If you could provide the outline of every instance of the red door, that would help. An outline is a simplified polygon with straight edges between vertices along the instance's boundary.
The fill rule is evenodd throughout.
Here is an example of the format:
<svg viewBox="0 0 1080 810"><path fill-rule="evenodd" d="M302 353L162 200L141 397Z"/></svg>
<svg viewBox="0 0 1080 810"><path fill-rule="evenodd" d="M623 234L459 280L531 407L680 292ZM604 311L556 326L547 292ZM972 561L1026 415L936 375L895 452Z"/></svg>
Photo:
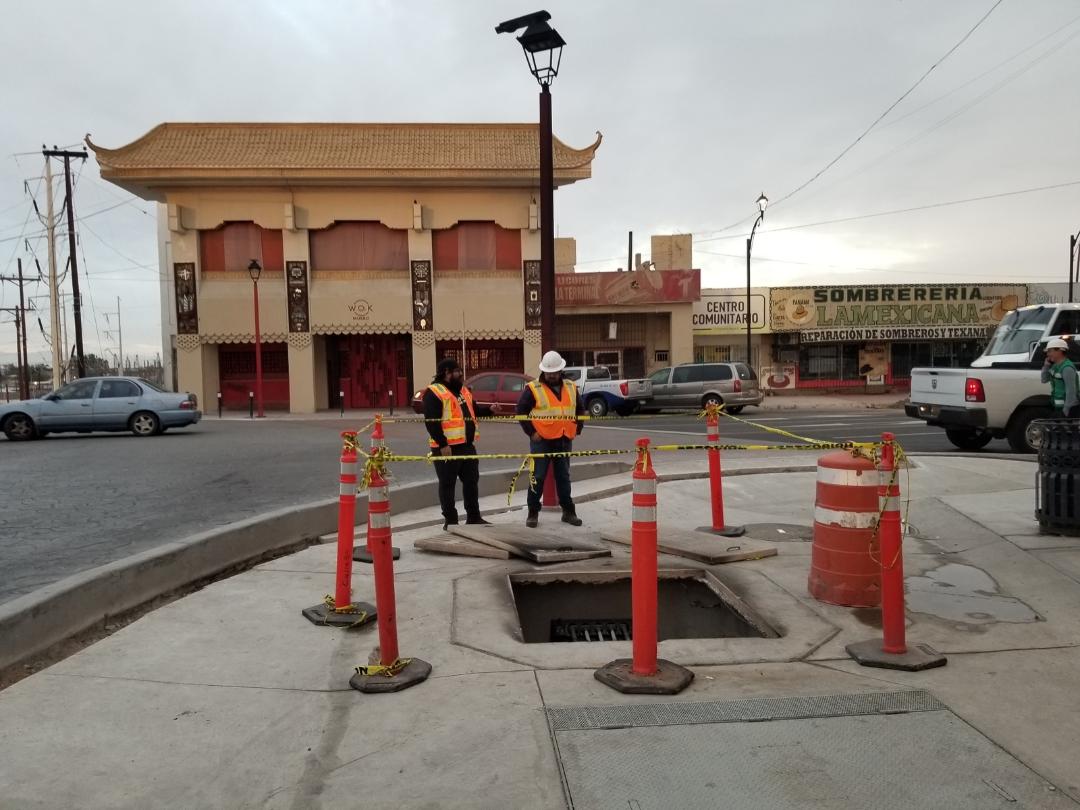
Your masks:
<svg viewBox="0 0 1080 810"><path fill-rule="evenodd" d="M400 402L402 397L401 379L407 380L404 388L407 397L408 388L410 343L408 335L355 335L343 341L345 348L342 375L349 383L346 393L348 406L355 408L385 408L390 406L392 391L396 402Z"/></svg>

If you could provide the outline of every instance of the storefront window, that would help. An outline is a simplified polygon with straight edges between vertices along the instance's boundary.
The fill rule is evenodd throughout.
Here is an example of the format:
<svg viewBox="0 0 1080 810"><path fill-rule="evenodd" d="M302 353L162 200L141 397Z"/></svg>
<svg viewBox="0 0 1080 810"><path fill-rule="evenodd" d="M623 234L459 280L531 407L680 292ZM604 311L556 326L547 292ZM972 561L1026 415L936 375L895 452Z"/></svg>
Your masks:
<svg viewBox="0 0 1080 810"><path fill-rule="evenodd" d="M891 345L891 371L893 380L910 379L912 368L925 367L940 367L963 368L968 367L981 353L980 341L972 340L938 341L896 342Z"/></svg>
<svg viewBox="0 0 1080 810"><path fill-rule="evenodd" d="M859 349L858 344L813 344L801 346L799 352L799 381L823 380L838 381L859 380L858 369Z"/></svg>

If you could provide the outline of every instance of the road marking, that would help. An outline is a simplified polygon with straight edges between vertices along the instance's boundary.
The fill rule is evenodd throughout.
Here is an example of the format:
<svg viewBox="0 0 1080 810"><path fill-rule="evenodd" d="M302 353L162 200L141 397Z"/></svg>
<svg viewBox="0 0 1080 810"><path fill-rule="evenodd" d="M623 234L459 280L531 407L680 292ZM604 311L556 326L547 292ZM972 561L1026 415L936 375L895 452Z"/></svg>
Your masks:
<svg viewBox="0 0 1080 810"><path fill-rule="evenodd" d="M589 430L606 430L627 431L641 433L647 432L654 433L663 433L677 435L696 436L704 438L705 434L704 430L689 432L691 431L668 430L657 428L638 428L611 426L606 426L590 425Z"/></svg>

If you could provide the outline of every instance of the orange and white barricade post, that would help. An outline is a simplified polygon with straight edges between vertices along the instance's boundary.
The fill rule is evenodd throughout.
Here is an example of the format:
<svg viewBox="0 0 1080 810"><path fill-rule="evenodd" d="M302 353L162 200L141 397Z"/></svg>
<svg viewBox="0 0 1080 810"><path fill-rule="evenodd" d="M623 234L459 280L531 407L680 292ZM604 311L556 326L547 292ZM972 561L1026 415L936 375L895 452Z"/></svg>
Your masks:
<svg viewBox="0 0 1080 810"><path fill-rule="evenodd" d="M595 671L596 679L620 692L638 694L676 694L686 688L694 678L693 672L681 666L659 658L657 653L658 637L658 553L657 518L657 476L651 462L648 438L637 439L638 457L633 473L631 562L632 569L632 658L615 660Z"/></svg>
<svg viewBox="0 0 1080 810"><path fill-rule="evenodd" d="M383 431L382 414L376 413L370 441L370 448L373 455L385 448L385 436ZM370 528L369 527L367 541L364 545L356 547L351 558L355 561L369 564L372 563ZM393 560L400 559L400 550L395 547L392 550Z"/></svg>
<svg viewBox="0 0 1080 810"><path fill-rule="evenodd" d="M709 469L709 481L711 508L711 525L700 527L696 530L724 537L737 537L745 534L745 526L733 526L725 524L721 462L719 446L719 415L717 406L711 403L706 408L707 442L710 448L707 452Z"/></svg>
<svg viewBox="0 0 1080 810"><path fill-rule="evenodd" d="M907 645L906 639L901 507L900 506L899 472L895 452L895 436L890 433L883 433L879 485L878 551L881 574L881 604L883 637L881 641L874 639L847 645L846 650L859 664L866 666L909 671L916 671L943 666L947 663L947 658L926 644Z"/></svg>
<svg viewBox="0 0 1080 810"><path fill-rule="evenodd" d="M427 679L432 669L430 664L418 658L402 658L399 653L396 618L396 600L391 542L389 487L379 465L373 465L368 488L368 507L369 541L373 558L376 598L379 615L379 646L373 654L371 664L357 667L349 685L364 693L380 693L401 691Z"/></svg>
<svg viewBox="0 0 1080 810"><path fill-rule="evenodd" d="M316 625L353 628L362 626L376 619L377 614L376 607L366 602L351 602L352 555L354 542L358 454L357 432L345 430L342 434L343 444L340 465L337 560L335 594L325 598L324 602L303 610L302 614Z"/></svg>

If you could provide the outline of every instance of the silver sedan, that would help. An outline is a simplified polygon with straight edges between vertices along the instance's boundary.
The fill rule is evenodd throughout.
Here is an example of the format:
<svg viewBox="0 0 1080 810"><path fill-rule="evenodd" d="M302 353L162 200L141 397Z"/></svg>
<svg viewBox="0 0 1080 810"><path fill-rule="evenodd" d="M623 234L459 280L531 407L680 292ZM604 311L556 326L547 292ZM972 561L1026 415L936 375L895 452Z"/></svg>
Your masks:
<svg viewBox="0 0 1080 810"><path fill-rule="evenodd" d="M82 378L40 398L10 403L0 407L0 428L10 441L22 441L43 437L50 433L108 431L129 431L142 437L160 434L169 428L187 426L199 422L202 414L193 395L167 392L142 378L120 377Z"/></svg>

